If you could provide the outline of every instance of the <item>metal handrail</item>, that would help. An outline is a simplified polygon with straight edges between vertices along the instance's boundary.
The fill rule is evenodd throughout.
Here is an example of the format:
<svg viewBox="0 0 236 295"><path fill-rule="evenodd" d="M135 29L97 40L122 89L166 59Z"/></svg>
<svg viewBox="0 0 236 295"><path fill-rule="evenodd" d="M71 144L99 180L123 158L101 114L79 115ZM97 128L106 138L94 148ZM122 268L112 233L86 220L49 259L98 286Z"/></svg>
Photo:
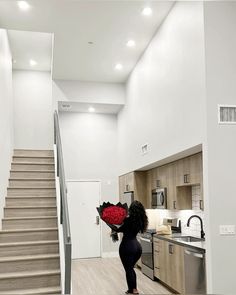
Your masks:
<svg viewBox="0 0 236 295"><path fill-rule="evenodd" d="M65 259L65 279L64 294L71 294L71 237L70 228L69 215L67 197L67 190L66 186L65 177L63 157L61 140L59 124L59 120L57 110L54 113L54 144L56 145L57 153L57 176L59 177L60 189L60 223L62 224L63 232L64 243Z"/></svg>

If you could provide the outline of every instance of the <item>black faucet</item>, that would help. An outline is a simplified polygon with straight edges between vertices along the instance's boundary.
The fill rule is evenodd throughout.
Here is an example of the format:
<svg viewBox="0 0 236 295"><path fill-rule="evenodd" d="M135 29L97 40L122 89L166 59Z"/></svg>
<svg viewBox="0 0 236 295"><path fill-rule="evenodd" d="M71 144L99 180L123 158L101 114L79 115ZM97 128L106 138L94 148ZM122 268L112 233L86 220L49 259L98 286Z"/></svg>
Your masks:
<svg viewBox="0 0 236 295"><path fill-rule="evenodd" d="M190 222L193 217L194 219L194 217L199 219L200 220L201 228L201 238L204 239L205 234L203 230L203 223L201 217L197 215L194 215L190 216L187 222L187 226L189 227L190 226Z"/></svg>

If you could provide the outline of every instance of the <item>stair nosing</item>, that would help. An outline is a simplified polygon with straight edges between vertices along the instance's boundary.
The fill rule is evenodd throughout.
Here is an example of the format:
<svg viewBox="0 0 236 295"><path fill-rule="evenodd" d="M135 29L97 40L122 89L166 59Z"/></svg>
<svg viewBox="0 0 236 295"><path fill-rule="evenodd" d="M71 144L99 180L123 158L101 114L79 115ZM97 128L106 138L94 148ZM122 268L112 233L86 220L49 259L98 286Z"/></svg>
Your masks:
<svg viewBox="0 0 236 295"><path fill-rule="evenodd" d="M55 163L45 162L16 162L12 161L12 164L23 165L55 165Z"/></svg>
<svg viewBox="0 0 236 295"><path fill-rule="evenodd" d="M10 196L6 196L5 199L10 198L8 199L15 198L41 198L39 197L46 198L54 198L55 200L56 196L39 195L35 196L36 195L32 196L27 195L23 196L25 195L20 196L22 195L19 196L15 195L17 196L11 195Z"/></svg>
<svg viewBox="0 0 236 295"><path fill-rule="evenodd" d="M55 187L19 187L15 186L13 187L9 187L6 189L44 189L46 188L49 189L47 188L51 189L55 189Z"/></svg>
<svg viewBox="0 0 236 295"><path fill-rule="evenodd" d="M23 271L8 273L0 274L0 280L2 279L15 278L32 277L43 276L47 275L51 275L60 274L60 269L55 269L57 270L38 271L22 272Z"/></svg>
<svg viewBox="0 0 236 295"><path fill-rule="evenodd" d="M37 209L41 208L39 209L46 208L54 208L58 207L56 205L54 206L43 206L39 205L41 206L5 206L4 209Z"/></svg>
<svg viewBox="0 0 236 295"><path fill-rule="evenodd" d="M32 260L36 260L43 259L41 260L48 259L58 258L61 256L58 254L51 253L53 254L42 254L26 255L10 256L4 257L0 257L0 264L1 262L5 262L12 261L10 262L19 261Z"/></svg>
<svg viewBox="0 0 236 295"><path fill-rule="evenodd" d="M38 173L39 171L39 173L43 172L41 173L49 173L47 172L52 173L54 172L54 170L50 171L51 170L19 170L21 171L12 169L11 168L10 172L15 172L13 173L17 172L21 172L19 173L26 172L30 172L35 173L33 172Z"/></svg>
<svg viewBox="0 0 236 295"><path fill-rule="evenodd" d="M28 156L24 155L26 156L20 155L13 155L13 158L54 158L54 156L44 156L38 155L40 156L36 155L38 156L31 156L33 155Z"/></svg>
<svg viewBox="0 0 236 295"><path fill-rule="evenodd" d="M57 219L57 216L34 216L30 217L6 217L2 218L2 221L6 221L21 220L27 220L36 219L34 220L41 219Z"/></svg>
<svg viewBox="0 0 236 295"><path fill-rule="evenodd" d="M14 242L0 243L0 247L20 246L29 245L29 246L46 244L59 244L59 240L42 240L38 241L28 241L18 242Z"/></svg>
<svg viewBox="0 0 236 295"><path fill-rule="evenodd" d="M36 180L45 181L55 181L55 178L21 178L15 177L11 177L7 180L11 181L12 180L27 181L38 181Z"/></svg>
<svg viewBox="0 0 236 295"><path fill-rule="evenodd" d="M37 228L21 229L5 229L7 230L2 229L0 232L0 234L5 233L12 233L17 232L15 233L26 232L33 232L48 231L58 231L58 228L57 227L54 227L50 228Z"/></svg>
<svg viewBox="0 0 236 295"><path fill-rule="evenodd" d="M38 288L24 289L20 289L8 291L0 291L0 295L29 295L36 294L40 295L55 294L61 294L61 287L59 286L51 286L53 287ZM53 291L53 293L50 292ZM44 292L46 291L47 293ZM48 293L49 292L51 293Z"/></svg>

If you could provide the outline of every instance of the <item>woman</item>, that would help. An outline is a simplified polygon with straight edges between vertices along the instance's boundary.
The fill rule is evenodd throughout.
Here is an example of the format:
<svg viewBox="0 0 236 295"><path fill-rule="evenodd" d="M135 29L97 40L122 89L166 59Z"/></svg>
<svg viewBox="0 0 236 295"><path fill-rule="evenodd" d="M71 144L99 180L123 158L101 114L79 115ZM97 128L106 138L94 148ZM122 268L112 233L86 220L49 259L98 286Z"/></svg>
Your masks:
<svg viewBox="0 0 236 295"><path fill-rule="evenodd" d="M141 256L142 250L140 243L137 241L136 237L139 232L143 233L146 229L148 224L148 219L143 205L138 201L133 201L129 208L129 216L125 219L124 224L117 231L123 233L123 238L119 248L119 254L126 273L126 277L128 288L128 290L124 293L129 294L139 294L137 288L136 278L136 274L134 270L134 266Z"/></svg>

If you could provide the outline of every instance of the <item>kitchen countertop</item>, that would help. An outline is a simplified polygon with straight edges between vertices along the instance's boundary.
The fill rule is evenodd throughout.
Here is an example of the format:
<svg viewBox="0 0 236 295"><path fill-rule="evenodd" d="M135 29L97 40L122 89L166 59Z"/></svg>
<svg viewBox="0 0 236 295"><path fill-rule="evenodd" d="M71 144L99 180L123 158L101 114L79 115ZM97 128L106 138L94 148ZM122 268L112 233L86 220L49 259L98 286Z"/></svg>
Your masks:
<svg viewBox="0 0 236 295"><path fill-rule="evenodd" d="M153 237L177 244L182 246L185 247L191 248L197 250L201 250L199 251L205 252L206 247L205 246L205 241L189 242L177 240L175 238L187 236L190 236L185 234L181 234L177 233L179 234L164 235L158 234L154 234Z"/></svg>

